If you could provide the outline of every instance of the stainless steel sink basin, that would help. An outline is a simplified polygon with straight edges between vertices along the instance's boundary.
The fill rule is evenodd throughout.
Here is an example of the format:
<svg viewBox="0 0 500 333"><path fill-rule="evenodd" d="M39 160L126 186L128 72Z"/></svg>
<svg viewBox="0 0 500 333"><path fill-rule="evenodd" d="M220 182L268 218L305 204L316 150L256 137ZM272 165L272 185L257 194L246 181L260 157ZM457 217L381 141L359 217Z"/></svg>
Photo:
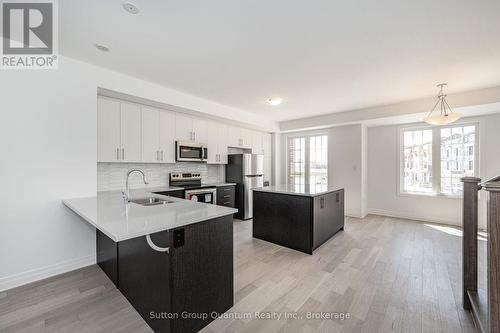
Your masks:
<svg viewBox="0 0 500 333"><path fill-rule="evenodd" d="M141 205L146 206L164 205L165 204L173 203L174 201L164 199L153 197L149 197L147 198L142 198L131 200L130 201L130 202Z"/></svg>

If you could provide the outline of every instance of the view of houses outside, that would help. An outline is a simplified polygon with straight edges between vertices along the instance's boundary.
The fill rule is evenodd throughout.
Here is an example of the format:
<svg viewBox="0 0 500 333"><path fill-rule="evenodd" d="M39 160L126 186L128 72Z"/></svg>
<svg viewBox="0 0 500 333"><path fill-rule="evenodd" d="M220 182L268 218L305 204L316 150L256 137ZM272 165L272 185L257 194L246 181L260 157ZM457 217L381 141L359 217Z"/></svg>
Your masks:
<svg viewBox="0 0 500 333"><path fill-rule="evenodd" d="M433 190L432 167L432 129L424 130L404 131L404 186L403 188L405 192L418 192L431 193Z"/></svg>
<svg viewBox="0 0 500 333"><path fill-rule="evenodd" d="M441 129L441 192L448 194L460 194L462 191L462 184L460 181L460 177L474 176L475 165L475 126L445 128Z"/></svg>
<svg viewBox="0 0 500 333"><path fill-rule="evenodd" d="M404 165L403 184L403 191L407 192L428 193L433 193L433 181L437 182L436 189L439 193L455 195L462 193L462 184L459 178L475 175L475 150L476 126L471 125L469 126L457 126L434 129L439 131L440 161L440 174L433 176L432 169L433 156L432 149L433 129L414 130L404 131L403 136L403 161Z"/></svg>

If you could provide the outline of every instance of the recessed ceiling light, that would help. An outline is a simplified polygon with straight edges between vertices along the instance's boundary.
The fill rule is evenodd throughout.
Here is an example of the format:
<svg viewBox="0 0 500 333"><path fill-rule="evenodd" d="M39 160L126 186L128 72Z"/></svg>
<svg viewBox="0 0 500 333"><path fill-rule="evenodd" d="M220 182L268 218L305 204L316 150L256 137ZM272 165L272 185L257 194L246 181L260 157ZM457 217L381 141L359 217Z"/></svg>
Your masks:
<svg viewBox="0 0 500 333"><path fill-rule="evenodd" d="M281 104L283 100L282 98L271 98L267 101L270 105L275 106L277 106Z"/></svg>
<svg viewBox="0 0 500 333"><path fill-rule="evenodd" d="M139 9L137 6L130 2L124 2L122 6L128 13L134 14L138 14L140 10Z"/></svg>
<svg viewBox="0 0 500 333"><path fill-rule="evenodd" d="M103 45L99 44L95 44L95 47L100 51L105 52L109 52L109 48Z"/></svg>

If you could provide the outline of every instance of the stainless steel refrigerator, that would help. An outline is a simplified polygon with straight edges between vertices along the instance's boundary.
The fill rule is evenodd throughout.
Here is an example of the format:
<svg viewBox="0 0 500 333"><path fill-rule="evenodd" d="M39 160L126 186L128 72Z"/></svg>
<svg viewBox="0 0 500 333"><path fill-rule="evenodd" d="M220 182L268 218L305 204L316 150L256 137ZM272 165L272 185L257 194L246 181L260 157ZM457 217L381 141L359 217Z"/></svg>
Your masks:
<svg viewBox="0 0 500 333"><path fill-rule="evenodd" d="M226 181L236 183L235 203L238 213L234 216L239 219L249 219L253 217L252 207L253 205L251 188L263 187L263 181L264 159L263 155L255 154L232 154L228 156L228 163L226 166Z"/></svg>

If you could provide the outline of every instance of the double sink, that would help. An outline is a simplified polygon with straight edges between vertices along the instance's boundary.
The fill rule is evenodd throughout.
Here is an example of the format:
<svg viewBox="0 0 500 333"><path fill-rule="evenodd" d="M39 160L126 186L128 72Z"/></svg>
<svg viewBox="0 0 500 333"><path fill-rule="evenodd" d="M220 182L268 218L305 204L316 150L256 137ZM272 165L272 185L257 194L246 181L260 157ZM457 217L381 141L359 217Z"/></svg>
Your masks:
<svg viewBox="0 0 500 333"><path fill-rule="evenodd" d="M148 197L144 198L140 198L128 201L130 202L144 206L150 206L163 205L176 202L167 199L163 199L155 197Z"/></svg>

